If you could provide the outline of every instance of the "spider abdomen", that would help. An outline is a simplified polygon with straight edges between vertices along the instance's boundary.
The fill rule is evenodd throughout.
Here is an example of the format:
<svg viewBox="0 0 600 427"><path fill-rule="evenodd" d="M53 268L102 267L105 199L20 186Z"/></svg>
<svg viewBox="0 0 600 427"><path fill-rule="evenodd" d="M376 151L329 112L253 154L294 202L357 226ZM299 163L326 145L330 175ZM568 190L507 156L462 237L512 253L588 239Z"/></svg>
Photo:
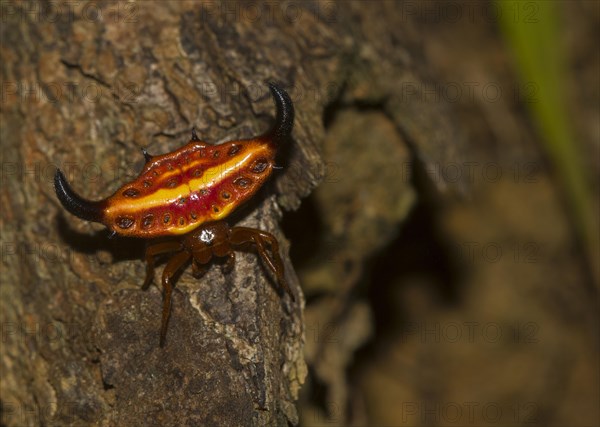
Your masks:
<svg viewBox="0 0 600 427"><path fill-rule="evenodd" d="M217 146L206 146L191 142L192 147L185 146L181 149L185 154L171 153L171 157L152 159L138 178L120 188L114 195L107 199L102 222L120 234L144 237L185 234L203 223L222 219L229 215L233 210L253 196L271 174L276 148L262 140L252 140L231 142Z"/></svg>
<svg viewBox="0 0 600 427"><path fill-rule="evenodd" d="M138 177L120 188L112 196L97 202L85 200L73 191L60 170L55 174L55 185L57 196L65 208L75 215L90 221L101 222L114 232L126 236L149 238L189 233L204 223L221 220L254 195L272 173L276 151L281 141L289 137L292 127L294 115L292 103L287 93L274 85L269 85L277 108L276 120L270 131L257 138L233 141L218 145L212 145L199 141L194 132L189 143L173 152L158 156L151 156L144 151L147 163Z"/></svg>

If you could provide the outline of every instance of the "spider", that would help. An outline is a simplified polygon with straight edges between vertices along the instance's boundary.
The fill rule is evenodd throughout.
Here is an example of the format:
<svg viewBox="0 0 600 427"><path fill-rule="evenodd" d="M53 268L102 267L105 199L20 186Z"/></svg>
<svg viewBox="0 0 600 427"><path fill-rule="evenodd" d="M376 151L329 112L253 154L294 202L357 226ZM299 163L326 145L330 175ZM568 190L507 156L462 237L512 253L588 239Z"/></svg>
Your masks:
<svg viewBox="0 0 600 427"><path fill-rule="evenodd" d="M154 156L142 149L146 164L138 177L120 188L110 197L99 201L85 200L73 190L60 170L56 171L54 182L57 198L69 212L82 219L102 223L115 235L150 239L168 237L173 239L150 244L147 248L145 256L148 268L142 289L148 289L154 274L154 257L173 253L163 270L162 281L164 298L160 336L160 347L164 346L171 307L173 276L191 260L194 274L199 277L203 266L210 262L213 257L227 257L226 266L230 271L235 260L234 250L255 247L261 259L275 276L281 287L296 301L286 282L278 243L274 236L264 231L245 227L230 227L223 220L238 207L251 198L266 181L275 167L274 159L279 146L290 137L294 119L294 108L291 100L284 90L273 84L268 84L277 109L274 123L270 130L258 137L213 145L200 141L194 129L189 143L170 153Z"/></svg>

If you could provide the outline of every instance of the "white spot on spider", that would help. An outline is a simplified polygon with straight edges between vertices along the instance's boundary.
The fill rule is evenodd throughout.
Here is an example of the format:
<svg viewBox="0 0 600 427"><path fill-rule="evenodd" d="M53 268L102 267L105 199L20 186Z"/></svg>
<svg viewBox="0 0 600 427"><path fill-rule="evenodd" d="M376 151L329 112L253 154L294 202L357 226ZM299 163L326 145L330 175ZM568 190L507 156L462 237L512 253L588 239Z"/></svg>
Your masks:
<svg viewBox="0 0 600 427"><path fill-rule="evenodd" d="M212 244L213 240L214 240L215 236L213 232L208 230L202 230L200 237L200 240L208 245Z"/></svg>

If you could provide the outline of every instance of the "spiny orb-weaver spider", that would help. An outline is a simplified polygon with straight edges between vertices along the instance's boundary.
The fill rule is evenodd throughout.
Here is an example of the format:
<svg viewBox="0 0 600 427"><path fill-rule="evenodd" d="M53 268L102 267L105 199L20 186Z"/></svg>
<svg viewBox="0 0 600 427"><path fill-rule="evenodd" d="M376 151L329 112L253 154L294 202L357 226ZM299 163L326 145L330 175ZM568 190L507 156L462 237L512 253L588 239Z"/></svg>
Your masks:
<svg viewBox="0 0 600 427"><path fill-rule="evenodd" d="M294 296L286 282L278 242L272 234L258 229L243 227L231 227L223 220L235 209L253 196L272 173L278 146L290 137L294 119L294 110L292 102L286 91L269 82L269 87L276 106L275 122L269 131L258 137L213 145L200 141L193 129L190 143L170 153L153 156L142 150L147 163L138 177L120 188L111 196L99 201L89 201L78 195L70 186L61 170L57 169L54 180L56 194L63 206L72 214L82 219L104 224L113 234L150 239L169 236L173 239L149 244L146 249L146 276L142 289L147 289L152 282L154 274L154 261L156 256L172 253L162 273L163 305L160 335L160 347L164 346L171 309L172 277L191 260L194 276L199 277L203 271L202 266L209 263L213 257L227 257L225 267L230 271L235 260L234 250L254 246L263 262L274 275L282 288L295 300Z"/></svg>

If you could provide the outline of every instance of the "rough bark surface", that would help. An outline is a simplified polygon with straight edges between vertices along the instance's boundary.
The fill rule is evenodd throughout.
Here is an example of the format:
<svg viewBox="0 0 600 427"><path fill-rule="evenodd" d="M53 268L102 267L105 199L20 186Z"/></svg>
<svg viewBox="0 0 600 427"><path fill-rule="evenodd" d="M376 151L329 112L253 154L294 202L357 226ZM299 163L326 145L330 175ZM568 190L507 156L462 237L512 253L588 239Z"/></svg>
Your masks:
<svg viewBox="0 0 600 427"><path fill-rule="evenodd" d="M2 47L2 79L7 89L2 112L2 206L3 273L2 278L2 411L5 425L285 425L299 422L294 402L306 374L303 358L302 297L287 254L289 245L277 227L283 209L290 209L317 184L315 176L308 174L292 180L286 170L234 218L238 223L274 232L282 244L289 283L299 297L296 304L279 292L254 253L239 253L233 274L224 275L215 267L199 282L186 270L177 282L166 348L157 347L162 301L158 286L141 292L143 241L108 238L104 229L78 220L64 212L53 195L52 174L56 165L65 171L77 192L91 199L104 198L141 169L140 146L155 154L167 152L188 142L193 125L206 142L256 135L267 127L275 111L264 81L278 81L290 91L301 49L285 31L287 23L275 19L267 32L236 16L224 22L219 12L196 2L98 3L3 4ZM311 171L317 163L316 143L306 132L319 121L318 108L307 110L299 105L294 140L283 152L282 165Z"/></svg>

